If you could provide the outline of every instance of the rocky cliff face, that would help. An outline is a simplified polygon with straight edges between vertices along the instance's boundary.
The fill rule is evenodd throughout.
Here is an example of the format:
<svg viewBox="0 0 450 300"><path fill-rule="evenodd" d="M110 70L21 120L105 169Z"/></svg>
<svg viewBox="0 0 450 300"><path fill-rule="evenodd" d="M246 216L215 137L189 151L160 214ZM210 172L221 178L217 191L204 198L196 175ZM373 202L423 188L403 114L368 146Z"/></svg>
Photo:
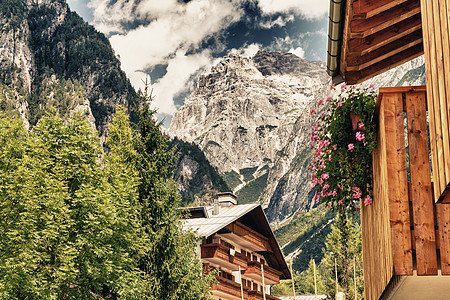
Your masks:
<svg viewBox="0 0 450 300"><path fill-rule="evenodd" d="M309 192L308 173L307 168L312 153L308 146L312 120L310 113L319 99L326 99L329 95L330 80L325 72L325 64L320 62L308 62L288 53L259 51L251 60L231 53L199 79L196 89L186 100L184 104L175 115L170 126L169 133L183 140L197 144L203 151L212 165L216 167L242 202L259 201L266 207L267 216L272 223L280 222L297 211L309 211L313 205ZM377 86L410 85L424 85L423 58L419 58L368 81L366 85L373 83Z"/></svg>
<svg viewBox="0 0 450 300"><path fill-rule="evenodd" d="M251 60L231 53L211 69L210 73L200 77L196 89L174 116L169 130L170 134L187 141L196 143L204 152L209 161L224 174L228 184L237 193L244 193L244 201L258 200L267 182L270 171L275 165L282 168L282 172L286 172L290 164L275 164L284 150L288 156L297 151L297 147L286 149L286 143L294 129L297 133L296 139L299 145L308 138L309 131L306 124L309 117L309 107L327 83L328 79L324 71L325 65L319 62L309 62L288 53L259 51ZM297 119L305 120L298 124Z"/></svg>
<svg viewBox="0 0 450 300"><path fill-rule="evenodd" d="M0 35L0 88L3 92L0 96L0 107L21 115L27 125L34 125L41 116L50 106L69 114L75 111L83 111L104 139L106 132L106 127L117 105L121 104L130 107L135 104L136 94L121 69L107 38L86 23L75 13L70 11L65 0L7 0L0 2L0 24L2 28ZM73 101L69 99L77 92L74 98L85 97Z"/></svg>

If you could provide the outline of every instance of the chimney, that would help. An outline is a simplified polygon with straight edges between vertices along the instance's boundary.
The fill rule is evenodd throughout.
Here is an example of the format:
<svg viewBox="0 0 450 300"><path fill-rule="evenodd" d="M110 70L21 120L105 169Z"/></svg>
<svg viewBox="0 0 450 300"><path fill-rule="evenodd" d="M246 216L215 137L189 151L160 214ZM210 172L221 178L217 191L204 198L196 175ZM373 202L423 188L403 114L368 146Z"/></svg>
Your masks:
<svg viewBox="0 0 450 300"><path fill-rule="evenodd" d="M233 193L229 192L227 193L220 193L218 194L218 198L219 206L222 207L229 207L235 205L237 205L237 198Z"/></svg>
<svg viewBox="0 0 450 300"><path fill-rule="evenodd" d="M214 200L214 204L213 208L214 207L213 211L213 215L218 215L219 213L220 208L219 205L219 199L216 199Z"/></svg>

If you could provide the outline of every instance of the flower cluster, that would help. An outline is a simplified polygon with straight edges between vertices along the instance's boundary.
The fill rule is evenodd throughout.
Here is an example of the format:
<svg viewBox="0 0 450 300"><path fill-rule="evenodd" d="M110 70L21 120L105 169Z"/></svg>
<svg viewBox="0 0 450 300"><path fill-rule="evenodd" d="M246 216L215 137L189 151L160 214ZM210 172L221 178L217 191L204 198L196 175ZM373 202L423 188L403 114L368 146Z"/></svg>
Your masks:
<svg viewBox="0 0 450 300"><path fill-rule="evenodd" d="M361 200L366 205L370 205L372 201L372 151L376 147L375 138L375 124L373 117L375 106L376 93L372 86L364 88L343 84L337 97L329 97L325 101L319 100L315 109L310 112L318 121L312 124L311 141L310 148L315 148L314 157L309 167L312 173L311 178L312 185L311 190L315 191L314 199L317 203L321 202L329 208L353 211L357 210ZM336 87L332 85L329 90L336 91Z"/></svg>

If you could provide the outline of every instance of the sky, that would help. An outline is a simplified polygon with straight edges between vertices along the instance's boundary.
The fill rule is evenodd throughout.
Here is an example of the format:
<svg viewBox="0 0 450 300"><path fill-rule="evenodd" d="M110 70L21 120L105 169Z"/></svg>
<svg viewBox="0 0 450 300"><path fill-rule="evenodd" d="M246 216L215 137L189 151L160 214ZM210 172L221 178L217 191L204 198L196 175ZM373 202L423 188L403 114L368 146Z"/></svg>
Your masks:
<svg viewBox="0 0 450 300"><path fill-rule="evenodd" d="M159 118L165 118L167 126L172 116L191 92L199 75L206 72L224 56L231 51L250 58L259 50L291 52L304 59L325 61L326 56L328 0L67 0L70 8L75 11L98 30L108 36L115 52L120 58L122 68L136 89L143 87L146 76L150 79L153 98L153 107L157 109Z"/></svg>

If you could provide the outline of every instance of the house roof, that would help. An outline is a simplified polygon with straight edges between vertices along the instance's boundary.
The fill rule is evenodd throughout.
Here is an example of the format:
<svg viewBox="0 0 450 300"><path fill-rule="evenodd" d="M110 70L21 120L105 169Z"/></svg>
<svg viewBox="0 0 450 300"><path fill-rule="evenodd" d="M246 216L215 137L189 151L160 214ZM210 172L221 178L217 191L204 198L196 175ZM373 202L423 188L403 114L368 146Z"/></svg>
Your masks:
<svg viewBox="0 0 450 300"><path fill-rule="evenodd" d="M227 207L221 207L218 215L213 214L214 206L209 206L203 207L205 212L205 218L193 218L185 220L183 226L184 228L192 230L201 238L206 238L220 231L230 224L236 221L239 221L248 227L267 237L273 253L268 251L261 252L266 258L269 264L282 272L281 279L287 279L291 278L290 272L280 248L262 208L260 204L243 204ZM189 208L190 211L200 210L200 207Z"/></svg>
<svg viewBox="0 0 450 300"><path fill-rule="evenodd" d="M344 81L350 84L359 83L423 54L423 46L421 12L420 0L330 0L327 64L328 74L333 77L335 84Z"/></svg>

